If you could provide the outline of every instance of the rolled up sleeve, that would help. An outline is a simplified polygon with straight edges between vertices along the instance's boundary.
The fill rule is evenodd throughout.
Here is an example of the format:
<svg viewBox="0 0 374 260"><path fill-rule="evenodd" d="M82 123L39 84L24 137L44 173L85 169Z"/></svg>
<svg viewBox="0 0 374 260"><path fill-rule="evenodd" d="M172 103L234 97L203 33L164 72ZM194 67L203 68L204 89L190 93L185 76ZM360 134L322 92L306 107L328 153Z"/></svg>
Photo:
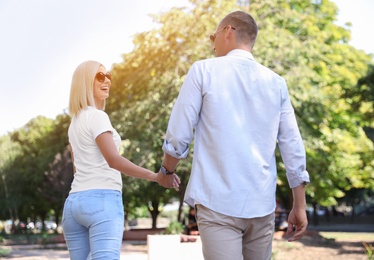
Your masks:
<svg viewBox="0 0 374 260"><path fill-rule="evenodd" d="M282 103L281 116L279 128L278 139L278 143L283 161L285 165L288 182L291 188L297 187L303 183L310 183L309 175L306 169L306 154L304 145L300 133L297 123L293 108L290 101L287 88L285 86L282 90Z"/></svg>
<svg viewBox="0 0 374 260"><path fill-rule="evenodd" d="M166 153L176 158L181 159L187 157L189 150L189 146L192 141L195 127L199 119L199 114L201 109L202 103L201 78L195 65L193 65L189 71L183 84L177 99L175 103L171 114L162 149Z"/></svg>

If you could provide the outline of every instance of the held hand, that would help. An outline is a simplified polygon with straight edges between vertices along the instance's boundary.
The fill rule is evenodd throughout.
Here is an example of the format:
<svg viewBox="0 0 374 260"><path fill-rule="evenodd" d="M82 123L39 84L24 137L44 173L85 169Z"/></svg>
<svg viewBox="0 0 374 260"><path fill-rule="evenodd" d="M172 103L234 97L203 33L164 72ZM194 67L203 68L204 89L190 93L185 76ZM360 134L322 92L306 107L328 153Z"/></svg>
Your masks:
<svg viewBox="0 0 374 260"><path fill-rule="evenodd" d="M179 186L181 182L179 176L175 174L173 174L173 188L177 191L179 191Z"/></svg>
<svg viewBox="0 0 374 260"><path fill-rule="evenodd" d="M177 190L178 192L179 188L180 180L178 176L175 174L169 175L165 175L161 173L161 171L157 173L156 180L159 184L160 185L166 188L173 188Z"/></svg>
<svg viewBox="0 0 374 260"><path fill-rule="evenodd" d="M305 235L307 228L308 223L305 209L292 209L289 215L288 220L288 226L286 234L290 235L294 232L293 236L288 239L289 243L290 242L297 240L301 238Z"/></svg>

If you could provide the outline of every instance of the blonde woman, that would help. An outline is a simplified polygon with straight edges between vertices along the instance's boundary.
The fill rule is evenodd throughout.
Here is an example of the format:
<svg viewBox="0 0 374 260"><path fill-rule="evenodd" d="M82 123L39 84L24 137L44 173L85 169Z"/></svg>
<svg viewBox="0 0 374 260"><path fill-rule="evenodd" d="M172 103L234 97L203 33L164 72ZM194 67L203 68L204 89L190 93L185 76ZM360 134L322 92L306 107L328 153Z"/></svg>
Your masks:
<svg viewBox="0 0 374 260"><path fill-rule="evenodd" d="M156 173L136 165L127 159L119 155L120 137L116 130L112 127L109 117L104 111L105 101L109 96L111 84L111 75L101 63L94 61L86 61L79 65L73 75L70 94L69 111L72 116L72 120L68 132L69 140L74 168L74 178L69 195L65 202L62 222L63 230L71 260L99 259L120 259L120 251L122 242L124 222L124 212L122 200L122 186L121 173L134 177L156 182L167 188L178 188L180 182L178 176L174 174L165 175L161 172Z"/></svg>

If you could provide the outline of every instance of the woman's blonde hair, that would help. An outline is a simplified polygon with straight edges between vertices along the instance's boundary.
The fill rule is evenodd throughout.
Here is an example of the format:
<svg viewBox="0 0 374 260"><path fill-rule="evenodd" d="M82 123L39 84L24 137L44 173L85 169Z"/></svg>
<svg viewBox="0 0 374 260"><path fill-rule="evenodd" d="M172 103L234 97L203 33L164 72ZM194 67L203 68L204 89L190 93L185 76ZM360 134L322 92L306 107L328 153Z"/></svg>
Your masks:
<svg viewBox="0 0 374 260"><path fill-rule="evenodd" d="M77 67L73 75L71 85L69 105L69 114L73 116L77 116L80 111L88 106L95 106L94 95L93 88L96 74L98 71L99 67L103 65L96 61L91 61L91 60L82 63Z"/></svg>

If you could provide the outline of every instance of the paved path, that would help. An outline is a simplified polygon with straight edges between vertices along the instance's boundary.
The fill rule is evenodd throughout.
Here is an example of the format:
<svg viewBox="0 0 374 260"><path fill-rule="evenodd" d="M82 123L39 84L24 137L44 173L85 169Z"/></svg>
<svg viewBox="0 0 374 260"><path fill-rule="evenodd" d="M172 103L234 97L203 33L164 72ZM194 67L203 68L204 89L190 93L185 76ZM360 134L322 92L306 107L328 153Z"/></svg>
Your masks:
<svg viewBox="0 0 374 260"><path fill-rule="evenodd" d="M41 260L58 259L65 260L70 258L65 244L56 244L48 246L52 247L43 249L40 245L25 245L1 246L2 249L9 249L12 251L8 258L0 258L1 259L10 259L33 260ZM121 253L121 259L126 260L148 260L147 246L146 241L123 241ZM308 229L316 231L332 231L355 232L374 232L374 224L350 225L344 224L342 225L321 225L316 227L309 225ZM189 259L198 260L203 260L201 249L201 243L199 240L196 242L181 243L179 248L181 257L177 260L185 260ZM168 260L166 252L163 260Z"/></svg>
<svg viewBox="0 0 374 260"><path fill-rule="evenodd" d="M323 224L316 226L309 224L308 226L308 230L322 231L329 232L374 232L374 224Z"/></svg>
<svg viewBox="0 0 374 260"><path fill-rule="evenodd" d="M50 248L43 249L40 245L23 245L5 246L1 246L2 249L11 249L12 251L10 255L6 258L0 258L1 259L41 260L47 260L51 259L58 260L65 260L70 259L67 249L65 244L56 244L54 245L50 245ZM147 246L146 241L123 241L121 253L121 260L148 260ZM181 243L181 247L180 247L182 258L177 260L191 259L198 260L203 260L201 249L201 242L193 242L189 243ZM168 259L166 256L164 260Z"/></svg>

